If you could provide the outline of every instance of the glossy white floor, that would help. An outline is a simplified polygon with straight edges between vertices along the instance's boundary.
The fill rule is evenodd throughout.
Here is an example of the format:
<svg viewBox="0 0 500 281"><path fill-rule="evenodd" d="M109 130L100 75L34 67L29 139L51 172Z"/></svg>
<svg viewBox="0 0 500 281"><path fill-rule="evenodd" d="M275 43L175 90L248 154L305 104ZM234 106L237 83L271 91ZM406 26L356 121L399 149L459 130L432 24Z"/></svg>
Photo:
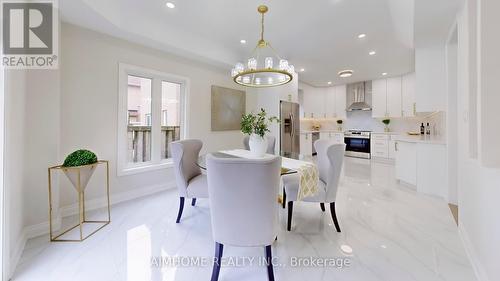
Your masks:
<svg viewBox="0 0 500 281"><path fill-rule="evenodd" d="M295 206L292 232L285 231L286 212L281 208L281 228L277 242L273 246L273 253L282 266L275 268L276 280L377 280L386 281L421 280L426 281L439 280L466 281L475 280L472 269L460 241L454 221L446 203L438 199L418 194L396 183L394 177L394 166L358 159L346 158L344 174L337 200L338 212L342 233L336 233L328 211L323 214L317 204L300 203ZM196 207L186 206L181 224L174 224L178 202L176 189L137 200L112 206L112 223L83 243L49 243L46 236L29 240L13 280L113 280L209 280L212 266L164 266L160 268L152 266L152 257L213 257L214 245L211 235L210 212L207 200L199 200ZM266 268L257 264L251 266L227 266L222 268L219 280L266 280ZM291 257L310 257L349 259L350 265L345 267L292 267ZM227 246L224 250L225 257L261 257L264 253L264 248L236 248ZM226 262L243 262L243 260L229 260Z"/></svg>

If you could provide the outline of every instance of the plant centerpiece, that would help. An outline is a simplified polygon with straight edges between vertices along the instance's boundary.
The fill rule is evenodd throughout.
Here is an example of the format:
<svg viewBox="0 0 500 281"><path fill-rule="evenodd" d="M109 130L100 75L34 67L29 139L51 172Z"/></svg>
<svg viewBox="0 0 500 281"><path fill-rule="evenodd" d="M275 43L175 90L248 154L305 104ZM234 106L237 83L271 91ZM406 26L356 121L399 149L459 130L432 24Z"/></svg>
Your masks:
<svg viewBox="0 0 500 281"><path fill-rule="evenodd" d="M264 156L266 152L267 148L267 142L266 133L270 131L268 127L272 122L281 122L276 116L267 117L267 114L265 110L261 108L260 112L256 114L252 113L246 114L242 116L241 123L241 132L244 134L249 135L249 144L250 150L255 156L260 157Z"/></svg>
<svg viewBox="0 0 500 281"><path fill-rule="evenodd" d="M338 126L338 131L342 131L342 128L343 120L340 119L336 121L336 122Z"/></svg>
<svg viewBox="0 0 500 281"><path fill-rule="evenodd" d="M390 130L389 125L391 121L390 119L383 119L382 122L385 126L384 130L385 132L389 132Z"/></svg>
<svg viewBox="0 0 500 281"><path fill-rule="evenodd" d="M80 149L70 154L65 158L64 162L61 166L63 171L70 181L76 190L79 192L83 191L87 185L97 166L98 159L95 153L88 150Z"/></svg>

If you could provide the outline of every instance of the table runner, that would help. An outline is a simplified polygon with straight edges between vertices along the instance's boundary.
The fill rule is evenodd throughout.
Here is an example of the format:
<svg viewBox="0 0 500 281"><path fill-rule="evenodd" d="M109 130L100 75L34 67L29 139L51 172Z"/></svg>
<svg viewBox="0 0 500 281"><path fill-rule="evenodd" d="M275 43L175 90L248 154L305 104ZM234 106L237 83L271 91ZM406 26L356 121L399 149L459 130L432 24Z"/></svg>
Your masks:
<svg viewBox="0 0 500 281"><path fill-rule="evenodd" d="M289 169L295 170L299 175L300 180L299 181L298 200L301 200L303 198L315 195L318 191L319 172L315 164L308 162L284 157L280 157L282 158L282 167ZM238 157L250 159L262 159L271 158L276 155L268 154L262 157L257 157L253 155L250 151L246 150L238 149L233 150L225 150L220 152Z"/></svg>

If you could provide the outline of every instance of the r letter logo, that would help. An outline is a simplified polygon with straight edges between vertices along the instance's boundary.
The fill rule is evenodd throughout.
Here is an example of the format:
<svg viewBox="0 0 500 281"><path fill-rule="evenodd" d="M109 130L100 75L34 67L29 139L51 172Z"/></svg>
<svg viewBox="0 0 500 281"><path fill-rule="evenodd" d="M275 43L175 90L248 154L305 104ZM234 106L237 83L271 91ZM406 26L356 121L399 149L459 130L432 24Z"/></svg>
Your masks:
<svg viewBox="0 0 500 281"><path fill-rule="evenodd" d="M26 2L2 1L2 13L3 21L2 36L3 40L2 49L2 65L7 68L28 69L52 69L57 68L57 51L58 13L57 6L55 1L34 1Z"/></svg>

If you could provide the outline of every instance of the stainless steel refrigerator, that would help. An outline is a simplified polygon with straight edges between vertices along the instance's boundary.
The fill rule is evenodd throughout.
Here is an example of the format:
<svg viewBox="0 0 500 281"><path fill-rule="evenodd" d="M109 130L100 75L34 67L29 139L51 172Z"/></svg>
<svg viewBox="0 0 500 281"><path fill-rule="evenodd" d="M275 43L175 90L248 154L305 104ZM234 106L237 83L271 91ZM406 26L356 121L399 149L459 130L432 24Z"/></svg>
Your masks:
<svg viewBox="0 0 500 281"><path fill-rule="evenodd" d="M300 133L299 108L299 104L285 101L280 101L280 121L281 119L280 128L280 155L286 157L297 159L299 158L300 150Z"/></svg>

